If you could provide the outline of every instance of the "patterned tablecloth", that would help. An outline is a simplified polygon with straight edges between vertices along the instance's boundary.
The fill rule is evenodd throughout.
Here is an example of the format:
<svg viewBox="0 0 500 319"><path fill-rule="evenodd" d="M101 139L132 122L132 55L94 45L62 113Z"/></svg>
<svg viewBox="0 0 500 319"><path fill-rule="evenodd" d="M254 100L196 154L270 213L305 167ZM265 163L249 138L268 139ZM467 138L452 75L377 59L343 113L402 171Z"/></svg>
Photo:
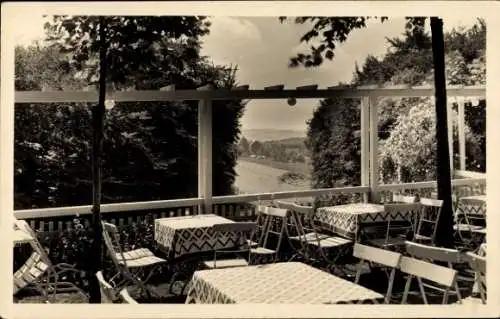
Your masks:
<svg viewBox="0 0 500 319"><path fill-rule="evenodd" d="M224 304L233 303L245 304L254 303L276 304L283 303L306 304L366 303L378 303L385 297L378 293L305 264L297 262L286 262L273 264L198 271L193 276L186 303Z"/></svg>
<svg viewBox="0 0 500 319"><path fill-rule="evenodd" d="M211 214L199 215L177 217L163 218L155 220L155 228L154 237L156 242L168 253L170 258L176 258L187 254L212 251L216 249L233 248L238 243L239 237L234 233L222 234L216 237L212 228L214 224L223 223L231 223L232 221L223 217Z"/></svg>
<svg viewBox="0 0 500 319"><path fill-rule="evenodd" d="M465 199L472 199L481 201L485 203L486 204L486 195L477 195L475 196L469 196L460 198L459 201L457 212L457 214L461 214L465 211L469 214L473 214L486 215L486 205L481 205L482 206L474 205L464 205L462 201Z"/></svg>
<svg viewBox="0 0 500 319"><path fill-rule="evenodd" d="M351 204L318 208L315 215L315 221L325 228L333 232L351 239L356 239L363 224L369 224L392 221L407 221L414 222L415 216L410 213L385 213L383 205L362 203Z"/></svg>

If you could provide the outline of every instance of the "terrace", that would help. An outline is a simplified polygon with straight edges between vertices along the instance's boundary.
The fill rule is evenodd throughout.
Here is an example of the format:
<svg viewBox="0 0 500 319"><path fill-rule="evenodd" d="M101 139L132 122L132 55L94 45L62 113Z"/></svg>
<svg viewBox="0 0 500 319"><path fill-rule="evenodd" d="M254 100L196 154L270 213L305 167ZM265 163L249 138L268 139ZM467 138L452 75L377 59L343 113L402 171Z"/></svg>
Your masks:
<svg viewBox="0 0 500 319"><path fill-rule="evenodd" d="M116 225L122 235L127 235L120 244L125 247L135 240L136 246L129 249L147 248L159 256L166 256L165 251L158 243L158 224L154 221L161 218L214 214L232 221L258 221L258 217L266 216L266 209L262 209L262 205L279 206L281 201L292 202L315 207L317 213L322 207L358 203L383 204L392 202L394 194L416 195L420 198L434 198L437 188L437 181L395 184L380 184L379 175L377 116L377 101L382 97L400 98L405 97L432 97L435 89L428 87L392 87L386 88L364 87L333 87L318 90L316 86L301 87L293 90L285 90L282 84L260 90L249 90L247 85L228 91L206 87L195 90L177 90L172 86L159 91L137 91L108 93L107 99L117 102L199 100L198 115L198 196L194 198L141 202L103 204L100 209L103 221ZM218 196L212 196L212 185L217 182L212 177L212 101L236 99L284 99L288 98L351 98L361 100L361 185L349 187L253 194ZM62 239L72 243L89 237L88 229L92 224L92 205L83 206L20 210L13 212L16 220L24 220L34 230L39 241L51 249L57 249L57 242ZM458 103L459 125L459 149L460 167L454 168L450 161L451 171L461 178L451 180L456 209L459 209L461 199L478 195L486 195L486 178L483 174L467 172L465 166L464 100ZM193 273L200 261L199 256L194 259L188 258L179 264L195 266L177 281L172 274L177 273L168 263L149 282L156 285L164 299L153 299L153 302L173 302L184 303L188 288L183 291L179 288L190 283ZM97 92L16 92L15 103L96 102L98 98ZM348 281L355 281L353 271L349 272L349 265L358 264L359 258L352 258L352 249L344 257L317 267L327 269ZM485 87L447 87L447 97L485 98ZM379 272L372 271L375 275L368 278L364 286L383 294L387 286L387 279L380 285ZM301 250L285 239L286 244L281 247L278 261L286 263L293 254ZM78 263L85 259L85 249L73 248L73 256L59 256L61 260ZM296 230L300 228L294 221L293 209L289 209L283 223ZM104 270L105 278L109 278L114 268L106 253ZM87 285L90 274L83 272L74 282L83 286ZM402 290L403 277L397 276L393 291ZM338 262L344 269L340 275L334 269ZM356 234L352 244L365 243ZM19 302L30 302L30 297L19 297ZM448 125L450 147L452 143L451 125ZM60 302L68 301L72 297L61 297ZM474 248L468 249L477 253L480 242ZM309 255L303 253L302 258L307 262ZM286 237L293 237L288 227ZM152 299L141 299L141 302L151 302ZM212 259L213 249L207 255Z"/></svg>

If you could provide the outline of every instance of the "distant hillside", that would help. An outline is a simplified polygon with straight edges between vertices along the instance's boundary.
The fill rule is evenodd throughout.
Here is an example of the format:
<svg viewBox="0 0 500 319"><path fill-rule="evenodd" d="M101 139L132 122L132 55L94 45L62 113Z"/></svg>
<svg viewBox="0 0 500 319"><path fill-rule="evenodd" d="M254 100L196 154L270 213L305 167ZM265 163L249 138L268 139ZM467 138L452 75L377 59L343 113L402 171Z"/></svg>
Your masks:
<svg viewBox="0 0 500 319"><path fill-rule="evenodd" d="M242 134L245 138L249 140L268 141L274 141L286 139L297 138L306 138L306 131L285 130L263 129L251 129L249 130L242 130Z"/></svg>
<svg viewBox="0 0 500 319"><path fill-rule="evenodd" d="M305 147L305 143L306 137L290 137L292 138L288 138L277 140L273 140L270 142L275 142L280 144L286 147L295 147L300 148Z"/></svg>

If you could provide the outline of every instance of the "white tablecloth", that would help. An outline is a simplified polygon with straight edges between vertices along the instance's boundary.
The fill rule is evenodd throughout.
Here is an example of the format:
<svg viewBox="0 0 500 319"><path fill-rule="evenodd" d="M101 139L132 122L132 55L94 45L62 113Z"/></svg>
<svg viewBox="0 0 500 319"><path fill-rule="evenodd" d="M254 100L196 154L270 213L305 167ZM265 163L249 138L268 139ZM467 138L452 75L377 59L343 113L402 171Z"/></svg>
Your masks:
<svg viewBox="0 0 500 319"><path fill-rule="evenodd" d="M286 262L273 264L198 271L193 275L186 303L226 304L231 303L247 304L252 303L278 304L283 303L306 304L364 303L377 303L385 297L378 293L305 264L297 262Z"/></svg>
<svg viewBox="0 0 500 319"><path fill-rule="evenodd" d="M165 250L166 250L171 258L176 258L186 254L211 251L218 249L231 248L238 244L240 238L234 233L226 233L216 237L212 228L214 224L223 223L230 223L234 221L212 214L205 215L198 215L178 217L163 218L155 220L155 230L154 237L156 242Z"/></svg>

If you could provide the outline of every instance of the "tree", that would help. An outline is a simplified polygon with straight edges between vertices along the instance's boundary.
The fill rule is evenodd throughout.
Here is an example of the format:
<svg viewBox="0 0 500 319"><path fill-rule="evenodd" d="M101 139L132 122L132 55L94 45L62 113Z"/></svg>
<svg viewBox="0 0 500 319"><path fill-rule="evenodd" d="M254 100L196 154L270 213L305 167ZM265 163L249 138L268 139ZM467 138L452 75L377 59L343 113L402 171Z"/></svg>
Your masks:
<svg viewBox="0 0 500 319"><path fill-rule="evenodd" d="M386 21L388 17L297 17L292 20L297 24L302 24L311 23L311 29L300 38L300 42L304 42L308 43L312 40L319 42L318 46L312 45L310 47L309 53L299 53L294 57L290 58L289 67L296 67L300 66L309 67L315 67L319 66L323 63L325 58L331 61L335 55L334 50L338 44L344 42L353 30L365 28L368 20L373 19L378 19L382 22ZM418 34L424 30L425 17L407 17L406 29L410 32ZM290 18L285 17L278 17L282 23Z"/></svg>
<svg viewBox="0 0 500 319"><path fill-rule="evenodd" d="M320 106L315 111L312 118L308 123L307 140L307 147L311 153L312 165L312 184L313 188L325 188L338 187L350 185L359 185L360 181L360 137L355 132L359 127L359 102L349 99L327 99L320 101Z"/></svg>
<svg viewBox="0 0 500 319"><path fill-rule="evenodd" d="M199 59L200 36L208 34L210 24L205 17L191 16L141 16L111 16L105 18L108 26L105 36L108 44L107 60L109 68L107 82L118 88L126 88L135 87L136 89L159 88L166 79L179 86L183 85L186 78L193 80L192 75L197 72L194 67ZM99 50L98 37L99 16L65 16L55 15L45 26L47 41L58 48L65 56L70 66L80 72L79 76L84 78L91 83L95 83L98 78L98 59L97 54Z"/></svg>
<svg viewBox="0 0 500 319"><path fill-rule="evenodd" d="M239 147L239 155L241 155L245 156L248 154L249 150L249 143L247 139L244 136L240 138Z"/></svg>
<svg viewBox="0 0 500 319"><path fill-rule="evenodd" d="M382 180L386 183L395 183L422 182L436 179L436 172L434 169L436 161L435 126L435 115L431 103L426 99L412 104L408 113L400 114L397 119L394 128L392 129L388 138L384 140L380 148L380 156ZM469 127L465 125L466 146L469 154L475 154L480 152L478 144L477 137L471 132ZM448 115L452 117L453 131L456 140L458 133L458 121L456 112L455 111Z"/></svg>
<svg viewBox="0 0 500 319"><path fill-rule="evenodd" d="M404 39L388 39L391 47L382 61L372 56L368 57L362 71L356 64L353 85L370 84L385 85L385 83L415 85L433 82L432 70L438 75L444 68L444 64L440 70L441 55L436 55L436 45L424 31L425 17L407 18L406 30ZM346 40L351 31L365 27L366 18L361 17L353 18L308 17L304 18L295 18L296 23L312 22L311 29L301 37L300 42L308 42L313 40L320 45L311 45L309 53L300 53L290 59L289 67L313 67L321 65L325 59L333 59L335 45ZM308 145L325 144L321 147L311 148L314 169L323 169L326 176L317 176L323 173L313 172L313 179L317 178L315 182L334 184L327 181L335 175L326 165L329 160L331 165L337 165L332 159L343 152L346 146L340 145L327 141L320 143L322 132L316 131L307 138L313 142ZM378 111L380 116L379 128L379 138L385 144L383 140L389 138L397 122L398 113L407 116L412 104L418 103L416 99L406 99L398 103L384 98ZM461 49L459 55L455 55L455 60L451 59L455 66L448 69L447 81L464 82L468 78L466 60L480 59L480 44L484 37L481 26L473 28L470 34L478 40L470 41L476 49L474 54L468 50ZM444 173L444 178L439 178L439 194L449 202L449 197L442 185L449 180ZM327 116L328 112L319 110L327 105L322 103L313 116L323 117L317 120L328 122ZM441 146L445 147L446 131L436 130L436 136ZM445 152L437 160L440 171L450 170L441 163L447 163ZM440 108L436 113L440 127L447 125ZM394 161L384 161L383 170L395 170ZM463 39L456 35L449 37L456 49ZM442 218L447 228L451 227L449 213ZM349 109L348 105L344 104L336 107ZM454 52L447 50L448 55L453 57ZM440 94L438 101L443 101L443 94ZM349 132L344 132L342 136L349 136ZM336 148L328 150L330 144ZM434 18L434 30L439 33L435 27ZM333 128L323 128L327 131ZM442 86L439 90L446 90ZM328 134L322 138L329 138ZM335 139L340 138L336 134ZM446 54L443 49L442 55Z"/></svg>
<svg viewBox="0 0 500 319"><path fill-rule="evenodd" d="M112 109L107 111L104 136L103 202L113 202L164 199L197 196L197 101L170 103L119 103ZM208 58L199 56L200 37L208 32L209 23L202 17L109 17L108 81L113 89L156 89L171 84L181 88L195 88L210 82L217 87L230 87L236 83L235 68L212 65ZM51 125L52 139L36 140L45 149L56 152L58 161L67 169L64 174L56 167L46 174L54 177L44 179L54 189L54 198L50 203L44 202L32 203L37 207L78 205L90 202L90 168L89 164L90 118L86 105L78 105L57 105L64 116L60 123L78 123L78 125ZM69 79L76 81L83 86L75 87L82 90L89 79L95 82L98 70L97 59L97 17L67 17L57 16L46 25L50 58L67 67ZM221 129L213 131L214 165L214 195L225 195L231 193L235 175L236 151L235 145L239 132L238 121L244 105L239 101L214 101L213 125ZM43 70L46 66L39 64L28 71L22 59L18 59L16 74L31 80L36 74L36 68ZM35 108L28 108L36 118L46 117L45 123L55 123L54 115ZM68 151L55 150L52 136L71 138L71 142L59 142ZM26 124L18 134L31 134L31 126ZM46 87L60 89L53 83L48 83ZM18 137L24 140L31 140L30 136ZM16 88L23 89L20 81Z"/></svg>

